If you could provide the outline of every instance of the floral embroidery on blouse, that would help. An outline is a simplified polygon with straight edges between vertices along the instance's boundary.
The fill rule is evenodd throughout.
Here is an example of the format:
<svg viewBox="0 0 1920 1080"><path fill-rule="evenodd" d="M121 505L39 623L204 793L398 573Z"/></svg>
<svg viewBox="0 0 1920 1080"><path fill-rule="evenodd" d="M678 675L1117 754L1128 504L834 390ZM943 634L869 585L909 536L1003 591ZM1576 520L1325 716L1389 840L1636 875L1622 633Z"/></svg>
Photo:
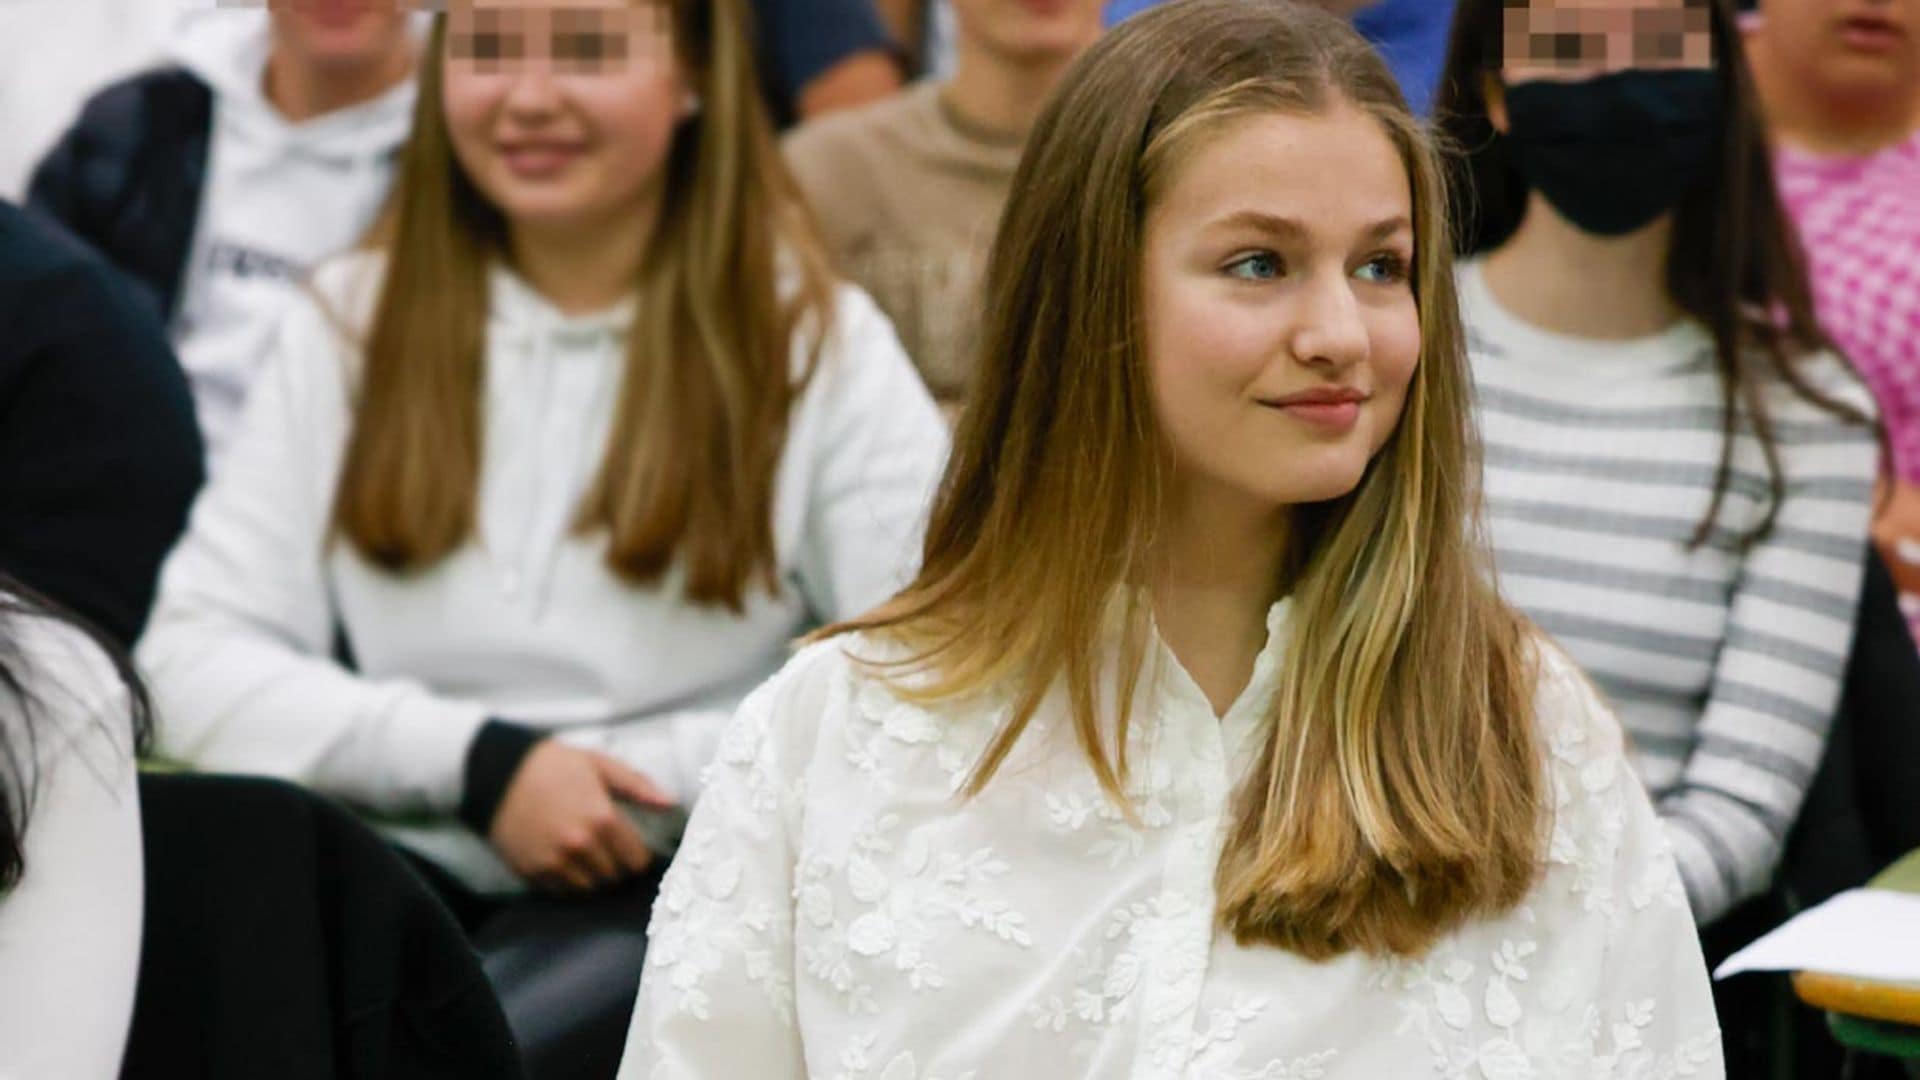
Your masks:
<svg viewBox="0 0 1920 1080"><path fill-rule="evenodd" d="M1067 1080L1372 1080L1382 1076L1455 1080L1717 1080L1724 1075L1708 984L1686 900L1650 804L1625 767L1618 728L1570 662L1543 644L1538 708L1554 821L1541 881L1518 909L1465 926L1417 961L1345 956L1319 965L1268 947L1241 947L1216 927L1213 880L1237 778L1249 758L1284 637L1278 615L1249 696L1219 719L1181 673L1143 688L1136 707L1132 821L1104 796L1073 744L1070 719L1045 707L994 780L971 800L958 793L1005 712L989 705L915 706L846 654L871 655L866 639L812 645L746 703L731 727L659 902L622 1080L738 1077L849 1080L975 1080L1006 1076Z"/></svg>

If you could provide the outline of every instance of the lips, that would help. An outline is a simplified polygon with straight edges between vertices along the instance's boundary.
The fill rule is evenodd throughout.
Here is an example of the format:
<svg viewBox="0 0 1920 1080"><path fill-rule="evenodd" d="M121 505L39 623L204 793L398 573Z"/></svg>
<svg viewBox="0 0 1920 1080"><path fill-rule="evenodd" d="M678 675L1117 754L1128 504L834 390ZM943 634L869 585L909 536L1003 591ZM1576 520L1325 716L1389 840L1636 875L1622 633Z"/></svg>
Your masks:
<svg viewBox="0 0 1920 1080"><path fill-rule="evenodd" d="M528 179L539 179L551 177L563 171L584 153L584 147L577 143L561 142L534 141L499 145L498 151L508 170L517 176Z"/></svg>
<svg viewBox="0 0 1920 1080"><path fill-rule="evenodd" d="M1906 31L1898 24L1885 18L1871 15L1859 15L1842 19L1838 25L1838 34L1842 42L1850 48L1867 52L1884 52L1900 46L1906 38Z"/></svg>
<svg viewBox="0 0 1920 1080"><path fill-rule="evenodd" d="M1362 405L1370 395L1351 387L1318 387L1276 398L1260 399L1259 403L1293 419L1332 434L1342 434L1352 429L1357 423Z"/></svg>

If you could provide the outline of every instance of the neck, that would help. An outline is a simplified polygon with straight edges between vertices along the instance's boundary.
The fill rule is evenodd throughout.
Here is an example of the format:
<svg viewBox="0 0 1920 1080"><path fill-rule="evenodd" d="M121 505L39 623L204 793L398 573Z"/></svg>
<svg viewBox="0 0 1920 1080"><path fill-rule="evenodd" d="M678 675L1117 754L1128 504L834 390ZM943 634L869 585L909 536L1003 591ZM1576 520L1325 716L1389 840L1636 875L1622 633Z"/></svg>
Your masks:
<svg viewBox="0 0 1920 1080"><path fill-rule="evenodd" d="M1537 191L1530 196L1524 219L1515 234L1485 260L1485 280L1502 307L1523 321L1541 329L1570 336L1598 339L1630 339L1656 334L1670 326L1679 315L1666 284L1666 262L1671 239L1671 215L1622 237L1603 237L1584 232L1559 216Z"/></svg>
<svg viewBox="0 0 1920 1080"><path fill-rule="evenodd" d="M1904 87L1902 93L1868 92L1849 95L1820 93L1817 80L1803 73L1783 69L1762 30L1749 39L1748 52L1771 133L1781 143L1817 154L1836 156L1862 156L1898 144L1920 131L1920 83Z"/></svg>
<svg viewBox="0 0 1920 1080"><path fill-rule="evenodd" d="M516 222L509 224L509 254L514 267L533 289L562 312L570 315L589 314L607 309L633 293L651 236L657 202L650 199L645 209L614 223L548 228Z"/></svg>
<svg viewBox="0 0 1920 1080"><path fill-rule="evenodd" d="M1247 685L1267 635L1267 613L1279 595L1278 569L1287 542L1289 513L1284 509L1250 505L1245 498L1187 491L1170 500L1174 510L1162 528L1155 554L1155 571L1149 583L1155 619L1163 640L1204 692L1217 715L1224 715Z"/></svg>
<svg viewBox="0 0 1920 1080"><path fill-rule="evenodd" d="M356 65L324 66L309 63L277 43L270 53L264 77L264 93L270 103L290 122L298 123L373 100L411 76L414 60L411 42L403 39L390 53Z"/></svg>
<svg viewBox="0 0 1920 1080"><path fill-rule="evenodd" d="M1015 62L992 52L973 36L962 32L956 45L956 66L953 78L940 90L946 105L968 129L996 141L1016 142L1024 138L1037 119L1049 95L1074 59L1069 54L1029 63Z"/></svg>

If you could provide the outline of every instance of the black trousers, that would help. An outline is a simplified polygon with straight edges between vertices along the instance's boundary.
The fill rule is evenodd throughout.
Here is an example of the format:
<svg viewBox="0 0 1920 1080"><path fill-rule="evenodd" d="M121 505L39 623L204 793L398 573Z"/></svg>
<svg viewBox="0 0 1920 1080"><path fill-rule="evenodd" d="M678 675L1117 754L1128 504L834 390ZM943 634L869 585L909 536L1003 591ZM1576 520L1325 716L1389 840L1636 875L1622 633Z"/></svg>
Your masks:
<svg viewBox="0 0 1920 1080"><path fill-rule="evenodd" d="M409 861L455 913L478 953L507 1018L529 1080L612 1080L617 1070L637 992L646 946L646 929L665 865L661 863L642 875L607 890L584 896L529 895L505 898L478 895L436 865L409 853Z"/></svg>

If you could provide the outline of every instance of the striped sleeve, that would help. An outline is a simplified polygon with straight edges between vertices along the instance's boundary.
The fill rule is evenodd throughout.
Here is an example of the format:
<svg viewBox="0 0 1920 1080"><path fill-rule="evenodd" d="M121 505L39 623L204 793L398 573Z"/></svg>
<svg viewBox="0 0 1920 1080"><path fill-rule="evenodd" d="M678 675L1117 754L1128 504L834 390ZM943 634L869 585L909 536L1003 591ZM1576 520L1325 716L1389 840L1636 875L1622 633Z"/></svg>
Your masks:
<svg viewBox="0 0 1920 1080"><path fill-rule="evenodd" d="M1696 917L1703 925L1769 887L1785 842L1824 751L1851 642L1866 543L1878 446L1872 429L1814 413L1811 422L1783 424L1779 447L1786 486L1774 529L1747 551L1734 580L1727 635L1714 662L1707 700L1678 784L1664 793L1658 804ZM1799 402L1781 402L1775 415L1807 417L1810 408ZM1849 384L1841 392L1848 402L1872 410L1864 394Z"/></svg>

